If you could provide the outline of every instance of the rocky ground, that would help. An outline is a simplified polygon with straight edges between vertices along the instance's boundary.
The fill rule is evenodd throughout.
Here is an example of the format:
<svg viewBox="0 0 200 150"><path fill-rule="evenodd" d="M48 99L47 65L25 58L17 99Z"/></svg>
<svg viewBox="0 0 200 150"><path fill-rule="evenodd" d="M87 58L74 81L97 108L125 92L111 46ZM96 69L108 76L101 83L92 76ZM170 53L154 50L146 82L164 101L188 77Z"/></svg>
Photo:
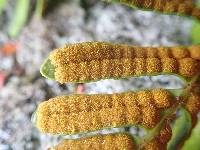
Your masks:
<svg viewBox="0 0 200 150"><path fill-rule="evenodd" d="M4 83L0 83L0 150L42 150L55 144L59 141L60 137L54 137L40 133L31 122L31 115L34 111L40 102L54 96L72 93L74 90L75 84L69 84L61 85L55 82L48 80L40 76L39 69L41 64L45 57L47 57L50 51L56 47L60 47L67 43L72 43L86 41L110 41L116 43L120 43L135 44L145 46L154 46L163 45L167 46L178 45L185 45L190 44L189 40L189 36L191 25L191 20L174 16L161 15L150 12L146 12L137 10L133 10L125 6L117 4L107 4L99 1L91 0L85 0L80 2L75 0L71 0L61 4L47 14L42 20L32 17L17 39L9 39L4 30L6 24L2 18L0 21L0 45L10 42L17 42L17 50L15 54L9 55L5 55L0 50L0 78L5 79ZM182 82L175 77L169 76L161 76L157 77L145 77L115 80L104 80L93 83L89 83L85 84L85 93L106 93L121 92L146 88L160 87L171 88L177 88L182 86ZM77 136L71 137L76 138Z"/></svg>

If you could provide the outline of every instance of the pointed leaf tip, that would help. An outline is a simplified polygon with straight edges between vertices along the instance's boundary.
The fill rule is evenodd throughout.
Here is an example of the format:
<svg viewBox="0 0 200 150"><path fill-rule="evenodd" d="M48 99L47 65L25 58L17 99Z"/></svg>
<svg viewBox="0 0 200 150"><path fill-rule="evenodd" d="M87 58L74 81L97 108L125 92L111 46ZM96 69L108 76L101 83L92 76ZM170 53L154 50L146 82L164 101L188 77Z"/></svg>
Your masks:
<svg viewBox="0 0 200 150"><path fill-rule="evenodd" d="M49 59L45 60L45 61L42 65L40 69L40 73L45 77L49 79L54 80L55 78L54 74L55 72L55 66L51 64L51 63L50 59Z"/></svg>

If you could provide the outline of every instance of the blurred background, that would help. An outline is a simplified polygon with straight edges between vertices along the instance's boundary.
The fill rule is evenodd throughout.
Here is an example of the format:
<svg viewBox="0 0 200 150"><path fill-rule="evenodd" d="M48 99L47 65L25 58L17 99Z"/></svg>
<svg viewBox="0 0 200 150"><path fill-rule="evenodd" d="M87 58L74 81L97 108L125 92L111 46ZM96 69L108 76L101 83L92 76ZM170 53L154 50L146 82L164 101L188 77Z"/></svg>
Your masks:
<svg viewBox="0 0 200 150"><path fill-rule="evenodd" d="M43 150L58 143L61 137L46 135L39 132L34 126L31 121L31 116L40 102L59 95L74 93L106 93L121 92L146 88L162 87L167 88L180 88L183 84L179 79L173 76L144 77L116 80L103 80L93 83L82 84L78 85L74 84L60 84L46 79L41 76L39 72L40 66L42 62L54 48L61 47L68 43L73 43L87 41L109 41L115 43L133 44L144 46L158 46L162 45L166 46L183 45L191 44L190 35L192 24L191 19L170 15L161 15L151 12L135 10L123 5L117 4L108 4L99 0L0 0L0 150ZM66 138L75 138L79 135L69 136ZM136 132L133 128L129 132ZM101 131L104 132L113 132L111 131ZM116 129L117 131L123 129Z"/></svg>

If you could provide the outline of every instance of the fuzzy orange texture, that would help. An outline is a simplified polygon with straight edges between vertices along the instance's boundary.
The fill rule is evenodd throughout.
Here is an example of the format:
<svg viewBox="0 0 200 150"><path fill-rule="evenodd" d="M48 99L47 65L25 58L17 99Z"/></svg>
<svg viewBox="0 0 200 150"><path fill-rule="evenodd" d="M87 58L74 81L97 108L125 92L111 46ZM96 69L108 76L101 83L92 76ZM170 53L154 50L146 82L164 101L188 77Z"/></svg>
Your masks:
<svg viewBox="0 0 200 150"><path fill-rule="evenodd" d="M196 60L192 58L174 59L175 58L165 58L161 59L157 58L137 58L133 59L118 59L104 60L100 61L98 60L94 60L90 62L72 63L66 64L68 65L59 65L61 66L55 68L55 80L61 83L72 82L81 82L93 80L97 80L111 78L120 78L132 76L136 76L152 74L158 74L167 73L178 74L185 77L192 77L196 75L199 71L200 67L200 61Z"/></svg>
<svg viewBox="0 0 200 150"><path fill-rule="evenodd" d="M111 43L99 42L85 42L82 43L67 45L63 48L59 48L51 53L49 58L51 62L55 67L55 73L54 73L56 81L61 83L72 82L81 82L93 80L97 80L109 78L121 78L129 76L136 76L152 74L166 73L170 73L179 74L185 77L191 77L195 75L198 71L200 67L200 46L180 47L182 46L172 47L161 47L155 48L147 47L143 47L124 45L116 45Z"/></svg>
<svg viewBox="0 0 200 150"><path fill-rule="evenodd" d="M65 64L74 63L87 62L95 60L114 59L125 59L144 58L172 58L179 59L188 58L192 58L200 60L200 46L198 45L191 46L185 47L181 46L169 47L143 47L135 46L120 44L116 44L105 42L82 42L84 43L71 44L64 46L66 47L56 49L50 53L50 59L53 65L57 66L61 66Z"/></svg>
<svg viewBox="0 0 200 150"><path fill-rule="evenodd" d="M174 101L172 96L167 90L161 89L155 89L151 91L141 91L137 93L132 92L117 94L83 95L60 96L51 99L40 104L37 110L37 120L36 125L42 132L56 134L72 134L80 132L84 132L93 131L103 128L110 127L118 127L123 126L129 124L136 125L136 124L145 126L148 128L153 128L160 120L160 112L169 107L172 106Z"/></svg>
<svg viewBox="0 0 200 150"><path fill-rule="evenodd" d="M194 2L191 0L156 0L119 0L119 2L120 2L134 6L135 6L140 9L154 10L157 11L165 13L174 13L183 15L188 16L192 16L196 18L196 19L200 19L200 9L196 7L195 2Z"/></svg>

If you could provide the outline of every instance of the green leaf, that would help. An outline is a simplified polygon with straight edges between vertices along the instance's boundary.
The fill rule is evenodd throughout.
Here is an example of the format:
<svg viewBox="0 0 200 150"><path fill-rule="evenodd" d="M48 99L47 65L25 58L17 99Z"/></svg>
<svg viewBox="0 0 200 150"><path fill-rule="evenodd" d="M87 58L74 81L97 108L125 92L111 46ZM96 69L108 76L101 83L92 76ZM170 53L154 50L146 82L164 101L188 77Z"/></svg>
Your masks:
<svg viewBox="0 0 200 150"><path fill-rule="evenodd" d="M45 1L43 0L37 0L35 12L35 16L41 18L43 14L43 12Z"/></svg>
<svg viewBox="0 0 200 150"><path fill-rule="evenodd" d="M1 13L5 6L7 2L7 0L0 0L0 16L1 14Z"/></svg>
<svg viewBox="0 0 200 150"><path fill-rule="evenodd" d="M192 27L191 35L191 39L193 44L200 44L200 21L195 20Z"/></svg>
<svg viewBox="0 0 200 150"><path fill-rule="evenodd" d="M40 73L45 77L49 79L54 80L55 78L54 74L55 70L55 68L51 63L50 59L49 59L45 60L45 61L42 65L40 69Z"/></svg>
<svg viewBox="0 0 200 150"><path fill-rule="evenodd" d="M9 27L9 31L8 32L9 36L14 37L16 37L19 33L20 31L23 27L27 20L28 16L29 8L30 4L30 0L18 0L16 5L15 14L14 18L13 18Z"/></svg>
<svg viewBox="0 0 200 150"><path fill-rule="evenodd" d="M200 21L199 20L195 20L194 19L192 28L191 33L191 39L193 44L200 44ZM197 7L200 8L200 1L197 2Z"/></svg>
<svg viewBox="0 0 200 150"><path fill-rule="evenodd" d="M182 108L180 110L180 115L176 121L175 122L172 128L172 137L168 144L167 149L170 150L176 150L180 145L181 147L182 142L184 142L184 139L188 136L190 132L192 127L192 123L190 114L189 113L186 109Z"/></svg>
<svg viewBox="0 0 200 150"><path fill-rule="evenodd" d="M184 89L166 89L169 90L172 94L173 96L177 97L182 95L184 91Z"/></svg>
<svg viewBox="0 0 200 150"><path fill-rule="evenodd" d="M186 142L183 147L182 150L199 150L200 148L200 121L198 121L198 123L194 129L193 130L191 136Z"/></svg>
<svg viewBox="0 0 200 150"><path fill-rule="evenodd" d="M200 21L196 20L193 22L193 24L191 32L191 39L193 44L200 44Z"/></svg>

